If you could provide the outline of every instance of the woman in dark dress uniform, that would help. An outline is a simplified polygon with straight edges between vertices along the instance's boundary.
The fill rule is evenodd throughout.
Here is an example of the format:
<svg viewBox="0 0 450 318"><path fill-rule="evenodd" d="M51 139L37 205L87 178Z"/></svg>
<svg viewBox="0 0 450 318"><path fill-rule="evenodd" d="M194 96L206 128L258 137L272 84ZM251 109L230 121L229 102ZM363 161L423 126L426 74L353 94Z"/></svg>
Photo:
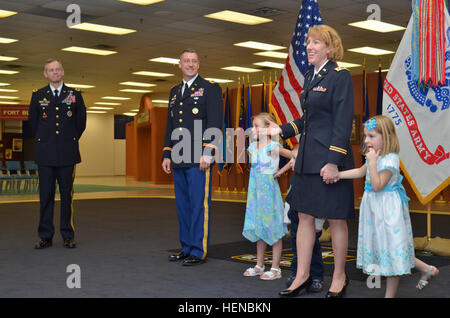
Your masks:
<svg viewBox="0 0 450 318"><path fill-rule="evenodd" d="M346 219L354 217L353 184L351 180L338 180L338 171L354 168L350 139L353 115L353 86L351 76L348 70L337 66L336 61L343 58L343 49L340 37L334 29L324 24L309 28L307 43L308 62L315 68L305 74L305 80L300 99L303 112L302 117L284 125L279 126L271 122L269 126L271 135L280 134L283 139L297 135L301 135L299 149L294 168L295 173L291 180L292 189L286 199L292 208L299 213L299 223L297 239L298 263L297 276L289 288L278 293L283 297L293 297L311 284L310 266L315 237L314 218L326 218L330 223L335 264L332 283L326 297L342 297L348 282L345 271L348 242L348 231Z"/></svg>

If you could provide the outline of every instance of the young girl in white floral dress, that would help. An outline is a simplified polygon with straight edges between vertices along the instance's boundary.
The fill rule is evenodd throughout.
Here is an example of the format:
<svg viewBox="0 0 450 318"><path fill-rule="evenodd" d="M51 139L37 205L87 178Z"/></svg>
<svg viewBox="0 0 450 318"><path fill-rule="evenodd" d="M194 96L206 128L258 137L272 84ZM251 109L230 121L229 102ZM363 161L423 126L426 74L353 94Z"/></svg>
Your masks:
<svg viewBox="0 0 450 318"><path fill-rule="evenodd" d="M400 148L394 125L390 118L383 116L375 116L364 124L364 131L363 152L366 156L366 163L358 169L343 171L339 173L339 179L351 179L366 176L365 190L360 207L357 258L357 267L362 269L364 273L371 275L378 275L387 277L385 297L395 297L398 287L400 276L411 274L411 269L415 267L422 275L416 287L418 290L422 290L439 273L438 268L428 265L414 257L414 245L408 205L409 199L401 183L403 178L400 174L399 152Z"/></svg>

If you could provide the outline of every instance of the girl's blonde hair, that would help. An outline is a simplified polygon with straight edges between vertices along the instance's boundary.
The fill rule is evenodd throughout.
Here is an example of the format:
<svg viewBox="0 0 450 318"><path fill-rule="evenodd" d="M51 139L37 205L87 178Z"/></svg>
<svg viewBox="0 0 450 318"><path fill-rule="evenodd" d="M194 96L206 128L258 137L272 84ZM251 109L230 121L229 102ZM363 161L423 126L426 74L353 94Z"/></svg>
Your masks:
<svg viewBox="0 0 450 318"><path fill-rule="evenodd" d="M252 116L252 124L255 119L262 119L262 120L266 119L276 123L276 119L274 115L266 112L262 112L256 115ZM282 139L279 135L278 142L282 144ZM268 127L268 125L269 124L265 123L265 127Z"/></svg>
<svg viewBox="0 0 450 318"><path fill-rule="evenodd" d="M383 149L381 154L382 156L386 155L390 153L400 153L400 145L399 141L394 124L390 118L382 115L378 115L373 117L364 123L365 126L369 121L374 120L376 121L376 125L373 129L377 132L382 135ZM367 153L367 148L364 142L364 138L363 137L362 148L362 153L365 154Z"/></svg>
<svg viewBox="0 0 450 318"><path fill-rule="evenodd" d="M273 122L276 122L275 116L271 114L266 112L262 112L256 115L252 116L252 124L254 120L258 118L259 119L267 119ZM265 123L265 127L268 127L267 123L266 125Z"/></svg>
<svg viewBox="0 0 450 318"><path fill-rule="evenodd" d="M335 29L327 25L318 25L309 28L307 38L312 37L318 38L325 43L330 50L330 54L327 54L327 58L334 62L342 60L344 53L344 51L341 38L340 37Z"/></svg>

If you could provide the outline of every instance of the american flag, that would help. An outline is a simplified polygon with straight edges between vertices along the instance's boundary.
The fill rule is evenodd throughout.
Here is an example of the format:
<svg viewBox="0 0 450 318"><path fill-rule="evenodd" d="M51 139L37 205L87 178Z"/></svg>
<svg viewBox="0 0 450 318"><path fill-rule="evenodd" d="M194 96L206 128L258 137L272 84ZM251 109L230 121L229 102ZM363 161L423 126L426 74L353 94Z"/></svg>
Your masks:
<svg viewBox="0 0 450 318"><path fill-rule="evenodd" d="M300 95L304 82L304 76L307 71L313 67L308 62L306 50L306 44L307 34L309 27L321 24L323 23L317 0L303 0L293 36L289 49L289 54L286 61L285 67L282 72L281 76L274 90L271 100L274 114L277 118L278 124L284 124L301 117L302 111L300 105ZM298 140L295 138L291 138L292 144L297 144Z"/></svg>

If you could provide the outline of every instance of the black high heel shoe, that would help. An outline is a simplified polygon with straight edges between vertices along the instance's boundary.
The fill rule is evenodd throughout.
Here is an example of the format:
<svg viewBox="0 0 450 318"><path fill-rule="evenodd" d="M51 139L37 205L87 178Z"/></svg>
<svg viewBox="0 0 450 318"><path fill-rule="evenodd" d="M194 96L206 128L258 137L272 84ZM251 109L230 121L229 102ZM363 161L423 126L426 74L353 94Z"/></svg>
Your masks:
<svg viewBox="0 0 450 318"><path fill-rule="evenodd" d="M345 293L346 287L348 286L349 282L347 275L346 276L346 277L344 285L341 291L337 292L334 292L328 291L325 297L326 298L343 298Z"/></svg>
<svg viewBox="0 0 450 318"><path fill-rule="evenodd" d="M289 297L293 297L297 296L300 292L302 290L308 288L312 283L312 279L310 275L307 280L302 284L298 287L294 289L290 290L291 289L286 289L279 292L279 296L282 297L288 298Z"/></svg>

